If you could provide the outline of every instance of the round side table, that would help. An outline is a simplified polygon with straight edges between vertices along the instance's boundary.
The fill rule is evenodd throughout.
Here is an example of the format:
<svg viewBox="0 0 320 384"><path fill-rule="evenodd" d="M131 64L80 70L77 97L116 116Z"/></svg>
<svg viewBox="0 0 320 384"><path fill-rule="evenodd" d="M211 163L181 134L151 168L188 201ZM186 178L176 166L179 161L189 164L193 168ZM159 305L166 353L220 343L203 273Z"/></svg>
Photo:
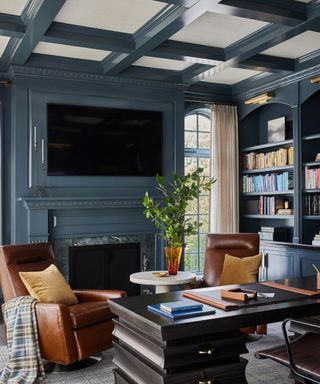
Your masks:
<svg viewBox="0 0 320 384"><path fill-rule="evenodd" d="M178 271L177 275L169 275L165 277L157 277L152 273L156 271L148 271L144 272L140 272L136 273L130 275L130 282L143 285L155 285L155 293L164 293L170 291L170 286L184 284L194 281L196 277L195 273L188 272Z"/></svg>

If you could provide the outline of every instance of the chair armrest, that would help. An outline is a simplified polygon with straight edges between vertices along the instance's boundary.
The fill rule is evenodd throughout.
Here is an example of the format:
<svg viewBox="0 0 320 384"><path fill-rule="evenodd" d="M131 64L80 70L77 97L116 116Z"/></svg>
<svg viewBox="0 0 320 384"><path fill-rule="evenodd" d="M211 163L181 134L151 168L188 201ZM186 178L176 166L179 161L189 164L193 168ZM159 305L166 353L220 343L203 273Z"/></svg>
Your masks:
<svg viewBox="0 0 320 384"><path fill-rule="evenodd" d="M69 309L66 305L62 304L42 303L37 303L35 307L39 339L39 342L42 358L62 364L69 364L77 360L77 354L73 329Z"/></svg>
<svg viewBox="0 0 320 384"><path fill-rule="evenodd" d="M202 275L198 275L197 277L196 275L196 280L193 281L189 283L185 284L182 285L182 289L185 290L196 289L205 287L204 280Z"/></svg>
<svg viewBox="0 0 320 384"><path fill-rule="evenodd" d="M292 325L297 325L301 327L305 327L307 328L309 333L315 333L319 334L320 327L320 323L315 323L311 321L305 320L306 319L300 320L287 319L283 321L282 325L282 329L284 337L289 360L289 364L290 368L294 374L307 380L309 380L309 378L301 373L297 368L296 365L292 351L290 340L288 334L287 328L287 324L290 323L290 327Z"/></svg>
<svg viewBox="0 0 320 384"><path fill-rule="evenodd" d="M119 290L89 290L82 289L84 290L78 289L80 290L73 290L73 291L77 298L80 303L82 302L103 301L107 301L108 299L112 299L124 297L126 296L126 292Z"/></svg>

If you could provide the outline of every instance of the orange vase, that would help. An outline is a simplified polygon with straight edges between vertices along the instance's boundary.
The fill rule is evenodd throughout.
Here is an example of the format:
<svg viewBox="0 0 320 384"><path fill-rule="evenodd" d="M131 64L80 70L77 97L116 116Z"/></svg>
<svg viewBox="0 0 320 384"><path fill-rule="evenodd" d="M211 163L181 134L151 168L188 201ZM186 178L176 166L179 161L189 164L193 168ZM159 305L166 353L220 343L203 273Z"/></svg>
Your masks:
<svg viewBox="0 0 320 384"><path fill-rule="evenodd" d="M182 252L182 247L176 247L173 246L169 247L165 247L165 252L166 262L167 268L169 275L176 275L178 271L181 256Z"/></svg>

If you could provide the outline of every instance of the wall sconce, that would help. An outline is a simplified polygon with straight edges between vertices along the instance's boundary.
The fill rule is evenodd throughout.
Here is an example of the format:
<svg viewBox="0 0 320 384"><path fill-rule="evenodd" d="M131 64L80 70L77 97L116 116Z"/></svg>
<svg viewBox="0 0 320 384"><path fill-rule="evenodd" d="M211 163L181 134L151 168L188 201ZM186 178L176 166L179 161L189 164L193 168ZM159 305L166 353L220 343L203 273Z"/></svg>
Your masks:
<svg viewBox="0 0 320 384"><path fill-rule="evenodd" d="M320 76L317 76L311 79L310 78L310 82L313 84L317 84L320 83Z"/></svg>
<svg viewBox="0 0 320 384"><path fill-rule="evenodd" d="M245 104L248 105L258 104L262 104L266 103L266 102L274 97L274 93L272 92L268 92L254 97L247 100L245 100Z"/></svg>
<svg viewBox="0 0 320 384"><path fill-rule="evenodd" d="M11 85L11 81L9 80L0 80L0 85L4 85L6 87L10 87Z"/></svg>

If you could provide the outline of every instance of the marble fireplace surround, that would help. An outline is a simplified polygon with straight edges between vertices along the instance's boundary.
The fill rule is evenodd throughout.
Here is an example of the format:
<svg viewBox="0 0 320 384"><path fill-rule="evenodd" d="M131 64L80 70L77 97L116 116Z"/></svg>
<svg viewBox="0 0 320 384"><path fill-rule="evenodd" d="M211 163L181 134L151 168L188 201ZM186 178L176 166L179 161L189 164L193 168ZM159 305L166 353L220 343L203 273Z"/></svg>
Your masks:
<svg viewBox="0 0 320 384"><path fill-rule="evenodd" d="M155 269L155 257L154 253L155 245L154 235L150 234L134 234L136 235L129 234L125 235L112 235L92 237L75 237L63 239L53 239L53 246L56 264L67 280L69 279L69 247L74 246L83 246L107 244L124 243L140 243L140 251L141 271L146 271Z"/></svg>
<svg viewBox="0 0 320 384"><path fill-rule="evenodd" d="M108 244L117 243L140 243L140 249L141 271L144 271L156 269L156 255L158 246L155 232L151 232L140 219L143 208L141 198L123 197L114 198L106 197L23 197L18 199L18 202L23 204L24 208L28 211L28 242L41 242L50 241L53 246L56 262L66 279L69 277L69 246L82 246ZM130 233L125 229L116 231L111 233L103 227L96 229L94 221L91 223L94 230L89 223L87 232L81 231L81 233L62 233L55 231L59 226L60 216L67 212L72 212L76 217L80 217L89 211L96 212L98 216L102 211L106 218L112 213L113 217L117 211L125 210L130 217L138 217L140 224L136 225Z"/></svg>

